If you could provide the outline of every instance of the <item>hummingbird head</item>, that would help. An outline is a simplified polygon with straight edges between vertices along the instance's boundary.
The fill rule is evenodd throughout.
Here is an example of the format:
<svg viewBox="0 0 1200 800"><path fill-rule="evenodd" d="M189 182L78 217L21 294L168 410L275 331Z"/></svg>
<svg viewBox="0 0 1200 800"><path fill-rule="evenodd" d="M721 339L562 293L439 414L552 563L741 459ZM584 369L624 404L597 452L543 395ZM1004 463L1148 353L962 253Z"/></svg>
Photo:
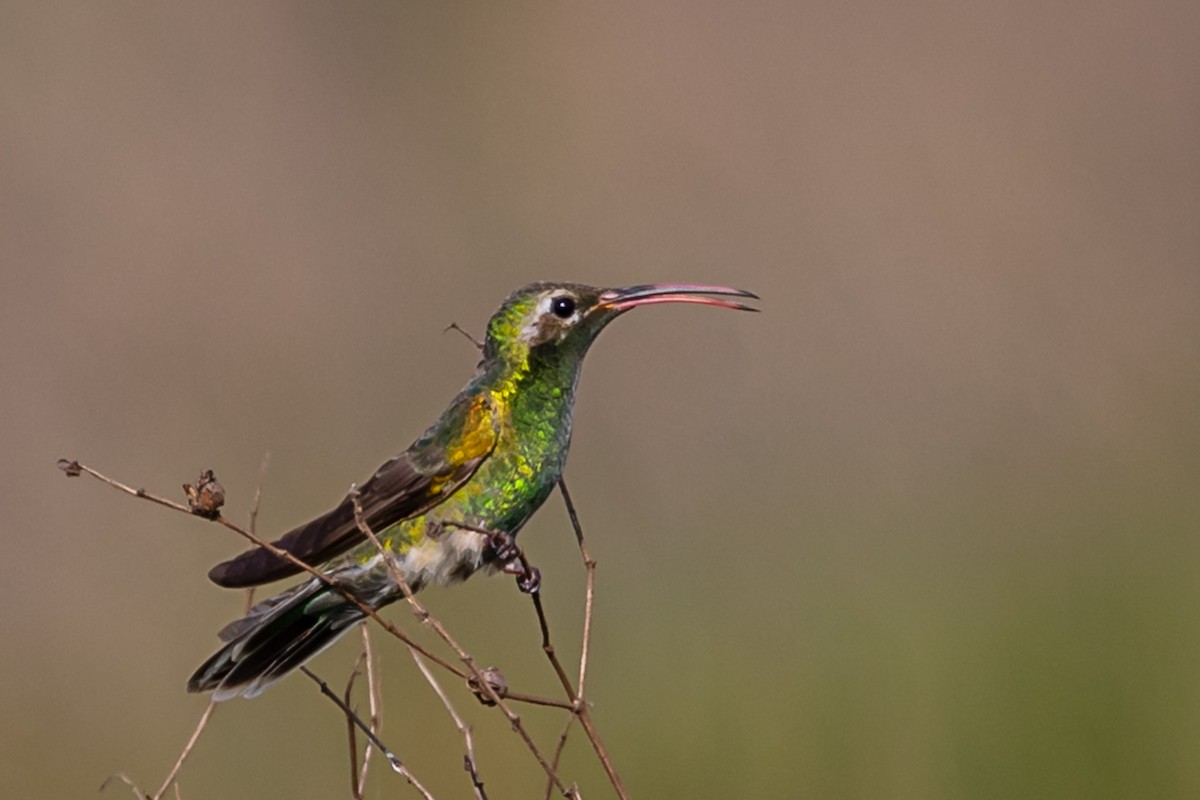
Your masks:
<svg viewBox="0 0 1200 800"><path fill-rule="evenodd" d="M495 313L488 323L484 355L486 360L498 358L517 367L526 367L534 359L559 362L564 357L580 361L594 339L613 319L638 306L665 303L692 303L753 312L758 309L723 297L759 298L748 291L722 286L691 284L650 284L612 289L604 289L581 284L541 282L528 285L512 293Z"/></svg>

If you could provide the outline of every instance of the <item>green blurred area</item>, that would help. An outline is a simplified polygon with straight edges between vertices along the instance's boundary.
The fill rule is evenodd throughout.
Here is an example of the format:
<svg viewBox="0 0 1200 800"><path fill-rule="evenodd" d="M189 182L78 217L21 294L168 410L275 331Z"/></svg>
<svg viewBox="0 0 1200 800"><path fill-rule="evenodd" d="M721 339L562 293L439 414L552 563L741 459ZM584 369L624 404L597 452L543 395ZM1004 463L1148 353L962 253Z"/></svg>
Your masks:
<svg viewBox="0 0 1200 800"><path fill-rule="evenodd" d="M605 332L585 367L569 479L600 569L589 690L596 721L635 797L990 798L1184 798L1200 794L1200 541L1200 375L1200 122L1196 4L917 4L228 4L0 4L0 363L3 373L0 785L10 795L87 796L116 771L155 791L205 705L183 686L244 600L205 581L207 567L241 549L232 534L54 471L65 455L167 496L210 467L227 487L230 516L244 520L267 452L260 529L274 534L322 511L423 430L470 374L477 354L447 324L477 332L510 288L540 278L618 285L659 280L725 282L758 291L765 313L753 317L680 307L639 310ZM293 678L254 701L221 705L181 776L184 798L349 797L344 722L306 680ZM480 579L423 597L482 663L501 665L514 688L554 694L530 606L507 578ZM398 643L375 636L384 672L385 737L439 797L468 797L459 736ZM520 536L540 568L560 652L577 659L584 577L565 515L555 498ZM539 796L545 781L501 716L450 690L476 731L481 770L492 797ZM608 795L602 772L577 732L562 769L590 798ZM313 662L332 683L344 682L357 650L349 639ZM522 714L546 749L560 733L561 716L536 708ZM368 796L411 796L379 763ZM406 609L389 616L416 630Z"/></svg>

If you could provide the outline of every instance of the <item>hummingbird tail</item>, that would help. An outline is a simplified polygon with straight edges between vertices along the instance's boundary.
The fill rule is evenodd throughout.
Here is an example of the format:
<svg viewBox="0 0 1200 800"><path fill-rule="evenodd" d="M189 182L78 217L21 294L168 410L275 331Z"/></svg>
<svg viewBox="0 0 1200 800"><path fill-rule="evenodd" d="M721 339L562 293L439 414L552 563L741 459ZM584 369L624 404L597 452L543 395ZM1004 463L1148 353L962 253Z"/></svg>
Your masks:
<svg viewBox="0 0 1200 800"><path fill-rule="evenodd" d="M219 634L225 645L205 662L189 679L188 692L212 691L217 701L239 696L253 698L332 644L364 617L363 612L340 595L314 579L256 605L246 616L227 625Z"/></svg>

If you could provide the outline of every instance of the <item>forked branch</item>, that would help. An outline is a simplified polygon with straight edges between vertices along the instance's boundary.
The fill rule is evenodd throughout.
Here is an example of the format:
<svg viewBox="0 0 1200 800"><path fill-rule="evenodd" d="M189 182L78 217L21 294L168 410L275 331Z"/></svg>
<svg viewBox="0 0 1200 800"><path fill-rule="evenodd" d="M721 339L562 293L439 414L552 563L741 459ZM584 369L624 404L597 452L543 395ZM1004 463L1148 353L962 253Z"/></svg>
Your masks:
<svg viewBox="0 0 1200 800"><path fill-rule="evenodd" d="M352 720L385 757L395 772L403 777L427 800L435 800L429 792L392 751L381 741L377 735L328 685L325 681L316 675L303 664L299 669L318 685L322 694L326 696L339 707L348 719Z"/></svg>
<svg viewBox="0 0 1200 800"><path fill-rule="evenodd" d="M430 652L383 618L345 586L286 551L260 538L254 530L260 493L256 492L250 530L244 529L219 514L224 492L209 471L196 487L187 486L190 504L185 506L115 480L77 461L62 459L58 464L69 477L87 474L120 491L189 515L201 516L219 524L298 568L338 593L408 647L465 738L467 750L464 762L477 800L486 800L476 761L469 727L464 724L429 672L421 656L464 679L486 704L499 707L548 778L548 791L556 790L566 797L579 797L577 786L564 784L557 774L557 766L570 729L569 723L559 738L552 763L547 760L509 704L509 700L565 708L579 721L618 796L624 800L629 797L593 724L583 690L586 682L594 597L595 562L590 558L575 508L564 483L559 484L585 564L586 580L584 630L577 688L573 687L555 653L538 589L536 568L531 567L518 547L515 557L524 571L517 575L524 591L530 593L539 621L543 647L568 698L567 702L510 692L492 669L482 671L446 628L415 598L393 557L365 522L356 491L352 490L356 521L362 533L378 548L392 577L421 622L431 628L453 650L465 669L460 669ZM343 700L309 669L301 668L366 736L371 745L385 755L392 767L428 799L429 793L377 736L377 708L372 707L372 725L365 724ZM182 765L213 710L211 703L167 779L151 800L159 800L175 780ZM366 760L353 788L360 792L365 778ZM480 529L472 529L485 534L496 535ZM134 787L135 795L146 797ZM369 675L368 683L377 686Z"/></svg>
<svg viewBox="0 0 1200 800"><path fill-rule="evenodd" d="M472 680L471 685L478 688L487 699L489 704L501 709L518 735L555 786L566 796L567 790L526 729L520 718L476 664L474 660L449 632L439 620L433 617L412 591L392 552L381 543L376 534L365 521L357 488L352 486L350 494L353 503L356 525L375 547L381 555L392 579L403 593L418 620L433 630L455 653L466 668ZM423 656L427 651L418 650Z"/></svg>

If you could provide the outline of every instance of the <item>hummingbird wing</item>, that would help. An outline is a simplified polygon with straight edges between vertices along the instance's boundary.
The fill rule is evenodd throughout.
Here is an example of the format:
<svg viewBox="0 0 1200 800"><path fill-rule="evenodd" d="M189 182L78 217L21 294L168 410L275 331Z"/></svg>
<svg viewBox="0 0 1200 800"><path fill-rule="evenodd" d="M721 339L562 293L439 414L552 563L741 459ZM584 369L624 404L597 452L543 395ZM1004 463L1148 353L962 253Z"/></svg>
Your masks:
<svg viewBox="0 0 1200 800"><path fill-rule="evenodd" d="M404 452L385 463L358 490L364 520L372 531L381 532L397 522L425 513L454 494L490 455L499 436L497 416L487 395L462 393L432 428ZM283 535L272 545L315 567L367 539L356 525L352 495L348 495L337 507ZM257 547L213 567L207 576L223 587L238 588L263 584L300 572L300 568L265 548Z"/></svg>

